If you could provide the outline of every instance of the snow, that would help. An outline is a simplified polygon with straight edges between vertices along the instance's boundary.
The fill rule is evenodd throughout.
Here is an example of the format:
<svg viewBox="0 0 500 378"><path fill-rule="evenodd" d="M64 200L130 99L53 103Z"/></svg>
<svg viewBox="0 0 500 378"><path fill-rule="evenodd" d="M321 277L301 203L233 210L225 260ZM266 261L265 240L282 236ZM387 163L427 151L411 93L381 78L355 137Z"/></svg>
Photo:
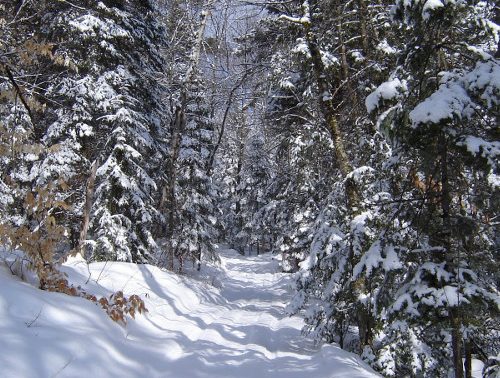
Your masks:
<svg viewBox="0 0 500 378"><path fill-rule="evenodd" d="M285 15L280 15L278 19L281 20L288 21L294 23L301 24L305 26L310 25L311 22L310 17L310 8L308 0L305 0L302 5L303 15L302 17L292 17Z"/></svg>
<svg viewBox="0 0 500 378"><path fill-rule="evenodd" d="M117 24L110 20L102 20L90 14L86 14L81 16L75 20L69 22L70 26L79 31L83 36L88 37L96 37L99 30L105 35L109 38L112 37L131 38L128 32L117 25Z"/></svg>
<svg viewBox="0 0 500 378"><path fill-rule="evenodd" d="M328 69L332 67L340 65L339 64L339 59L327 51L323 51L323 50L319 53L321 53L321 57L323 64L326 69Z"/></svg>
<svg viewBox="0 0 500 378"><path fill-rule="evenodd" d="M279 84L280 88L284 89L293 90L295 89L295 86L292 81L289 80L289 78L284 78L280 80Z"/></svg>
<svg viewBox="0 0 500 378"><path fill-rule="evenodd" d="M364 178L374 173L375 171L372 167L366 166L362 166L356 168L350 173L346 176L346 179L353 179L355 182L359 183Z"/></svg>
<svg viewBox="0 0 500 378"><path fill-rule="evenodd" d="M469 152L473 155L480 155L488 160L489 164L494 168L500 156L500 142L498 141L489 142L481 138L474 136L466 136L461 144L465 146Z"/></svg>
<svg viewBox="0 0 500 378"><path fill-rule="evenodd" d="M500 104L500 65L496 59L484 62L478 62L474 68L469 72L458 75L450 72L442 74L441 83L439 89L412 110L409 115L414 127L416 127L420 124L435 123L455 118L462 119L470 118L476 114L476 105L471 98L469 94L474 94L484 101L487 107L490 108Z"/></svg>
<svg viewBox="0 0 500 378"><path fill-rule="evenodd" d="M305 55L308 59L309 58L311 57L308 45L306 41L302 38L298 38L297 40L297 44L292 50L291 49L292 53Z"/></svg>
<svg viewBox="0 0 500 378"><path fill-rule="evenodd" d="M398 51L398 50L391 46L389 44L386 39L384 39L376 46L377 50L381 51L388 55L392 55L397 53Z"/></svg>
<svg viewBox="0 0 500 378"><path fill-rule="evenodd" d="M333 345L315 345L300 333L304 323L299 317L284 317L285 303L290 300L292 275L280 273L278 263L270 254L245 258L232 250L221 250L221 266L205 266L195 278L177 275L152 266L114 262L86 264L83 260L75 259L67 262L63 267L71 282L96 295L107 295L121 289L127 295L138 294L144 299L149 313L129 320L125 328L111 321L100 308L85 299L41 291L13 276L5 265L0 265L0 331L2 335L0 346L0 362L3 377L138 377L334 377L374 377L378 376L356 356Z"/></svg>
<svg viewBox="0 0 500 378"><path fill-rule="evenodd" d="M473 70L465 75L464 80L465 84L469 90L475 92L479 91L481 99L485 101L488 107L492 107L500 104L500 60L489 60L484 62L478 62Z"/></svg>
<svg viewBox="0 0 500 378"><path fill-rule="evenodd" d="M431 123L438 123L443 120L452 119L456 117L460 119L470 117L474 112L474 105L465 90L460 84L453 83L450 85L443 85L428 98L418 105L411 111L409 115L414 127L420 124Z"/></svg>
<svg viewBox="0 0 500 378"><path fill-rule="evenodd" d="M483 376L482 372L484 367L484 363L481 361L476 359L472 359L472 367L471 365L472 370L471 374L473 378L482 378Z"/></svg>
<svg viewBox="0 0 500 378"><path fill-rule="evenodd" d="M370 276L374 268L376 268L381 265L385 272L397 269L401 269L403 266L393 246L390 245L383 247L381 241L377 239L370 247L366 253L362 255L360 261L353 269L353 280L356 280L361 274L364 268L366 271L366 276Z"/></svg>
<svg viewBox="0 0 500 378"><path fill-rule="evenodd" d="M430 18L432 12L439 8L445 7L442 1L438 0L427 0L424 5L423 9L422 10L422 18L426 20Z"/></svg>
<svg viewBox="0 0 500 378"><path fill-rule="evenodd" d="M401 81L400 79L396 78L386 82L382 83L379 87L366 98L365 103L367 110L370 113L376 109L380 104L380 100L391 100L400 97L401 93L407 91L407 84L405 80Z"/></svg>

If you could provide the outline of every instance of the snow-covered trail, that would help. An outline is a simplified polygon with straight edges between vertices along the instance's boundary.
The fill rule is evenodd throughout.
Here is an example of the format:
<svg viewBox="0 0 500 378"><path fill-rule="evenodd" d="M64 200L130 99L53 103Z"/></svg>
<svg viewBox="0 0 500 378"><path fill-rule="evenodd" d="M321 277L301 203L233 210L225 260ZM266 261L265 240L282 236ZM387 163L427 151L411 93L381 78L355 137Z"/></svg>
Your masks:
<svg viewBox="0 0 500 378"><path fill-rule="evenodd" d="M228 301L228 306L221 314L221 319L239 335L238 344L233 344L234 350L245 349L245 358L233 368L229 369L224 376L235 377L371 377L378 376L370 370L354 355L346 352L337 347L329 345L315 347L311 340L300 334L303 323L299 317L285 317L284 310L291 296L291 275L280 273L277 261L269 253L260 256L244 257L230 250L224 250L221 254L225 275L220 294ZM240 370L245 364L247 368ZM219 322L215 321L211 326Z"/></svg>
<svg viewBox="0 0 500 378"><path fill-rule="evenodd" d="M287 317L282 313L290 296L290 275L278 273L278 264L269 254L253 257L244 257L231 250L221 250L222 267L206 267L197 279L176 275L151 266L120 263L97 263L87 266L83 261L73 261L64 267L72 282L83 285L89 291L102 295L121 289L127 294L139 293L145 300L149 313L128 322L127 327L121 327L107 318L100 309L88 301L59 294L43 292L27 284L14 279L4 267L0 272L0 377L173 377L177 378L240 377L258 378L271 377L296 378L335 377L374 377L378 376L355 356L331 345L315 346L300 333L303 323L299 317Z"/></svg>

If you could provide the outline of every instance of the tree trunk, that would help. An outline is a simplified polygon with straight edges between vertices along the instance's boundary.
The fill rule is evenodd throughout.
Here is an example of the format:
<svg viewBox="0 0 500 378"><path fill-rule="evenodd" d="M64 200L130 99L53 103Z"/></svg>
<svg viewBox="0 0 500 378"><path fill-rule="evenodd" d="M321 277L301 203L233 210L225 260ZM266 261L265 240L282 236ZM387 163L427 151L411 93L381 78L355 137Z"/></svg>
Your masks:
<svg viewBox="0 0 500 378"><path fill-rule="evenodd" d="M468 339L464 341L465 357L465 377L468 378L472 378L472 340Z"/></svg>
<svg viewBox="0 0 500 378"><path fill-rule="evenodd" d="M500 6L497 5L495 8L495 23L498 25L500 25ZM495 58L500 59L500 38L497 45L497 52L496 50Z"/></svg>
<svg viewBox="0 0 500 378"><path fill-rule="evenodd" d="M176 163L180 152L180 148L183 130L185 125L185 118L184 111L180 106L176 110L174 119L172 125L172 135L170 143L170 148L171 154L169 163L167 169L167 182L163 190L162 199L160 203L160 209L164 212L166 212L166 222L165 237L167 242L166 247L166 255L168 260L167 267L170 271L174 269L174 252L173 239L176 220L176 216L177 208L175 192L175 185L177 177L177 170Z"/></svg>
<svg viewBox="0 0 500 378"><path fill-rule="evenodd" d="M455 373L455 378L464 378L464 369L461 350L462 350L462 343L461 322L456 310L451 311L452 331L452 339L453 361Z"/></svg>
<svg viewBox="0 0 500 378"><path fill-rule="evenodd" d="M160 204L160 208L167 212L167 221L165 233L165 237L167 241L166 252L168 263L167 267L170 271L174 269L174 254L173 239L176 220L177 207L175 195L175 186L177 179L177 162L179 155L181 142L186 122L185 115L186 113L189 88L193 83L199 64L200 56L207 20L210 14L210 8L215 0L207 0L200 15L200 23L196 35L196 39L193 46L191 54L191 61L186 71L186 74L181 86L180 103L176 109L174 118L172 124L172 134L170 144L171 155L167 170L167 181L163 189L162 198Z"/></svg>
<svg viewBox="0 0 500 378"><path fill-rule="evenodd" d="M207 175L211 176L213 168L215 157L220 146L221 145L225 130L225 126L227 122L228 115L234 100L234 95L241 86L245 81L248 76L249 72L250 71L246 71L239 81L233 87L230 92L226 103L226 107L224 113L219 134L217 141L209 158L209 162L207 168Z"/></svg>
<svg viewBox="0 0 500 378"><path fill-rule="evenodd" d="M451 203L452 199L451 196L448 169L448 152L446 135L442 131L439 136L439 152L442 190L441 197L442 221L442 244L445 248L446 254L446 262L452 272L457 270L459 262L454 256L451 241ZM464 371L462 359L462 336L461 327L462 323L459 311L460 302L456 307L450 307L449 312L451 321L452 333L452 340L453 362L455 373L455 378L464 378Z"/></svg>
<svg viewBox="0 0 500 378"><path fill-rule="evenodd" d="M285 16L281 18L299 24L304 28L306 41L311 58L315 80L318 88L318 100L322 114L324 118L334 146L334 157L345 183L346 206L352 218L359 210L360 198L356 184L354 180L351 176L353 169L346 151L345 144L345 138L340 128L334 107L332 86L328 79L327 71L323 62L319 45L314 27L314 15L312 9L316 5L316 1L310 0L305 0L303 4L304 17L299 19ZM373 336L373 318L368 309L361 305L357 317L361 346L371 345ZM352 268L355 264L355 258L353 250L351 246L347 258ZM348 76L348 71L347 62L345 58L345 45L344 47L344 59L342 64L343 72L342 76ZM342 34L341 25L339 25L339 37L342 38ZM335 83L339 88L341 83Z"/></svg>
<svg viewBox="0 0 500 378"><path fill-rule="evenodd" d="M91 166L90 175L87 181L85 202L83 212L82 226L78 243L78 245L72 255L80 254L83 259L85 254L84 249L85 239L86 241L87 237L89 226L91 209L92 209L94 191L98 165L98 161L96 159Z"/></svg>
<svg viewBox="0 0 500 378"><path fill-rule="evenodd" d="M334 109L332 96L321 54L314 32L311 29L311 25L306 26L306 38L311 57L313 64L313 68L317 85L319 90L319 99L320 107L324 117L334 145L334 149L335 159L339 166L342 175L346 181L345 188L347 199L348 207L353 213L357 210L359 203L359 196L354 181L347 178L352 171L352 167L346 153L344 138L339 126Z"/></svg>
<svg viewBox="0 0 500 378"><path fill-rule="evenodd" d="M368 14L366 2L365 0L357 0L359 11L360 30L361 34L361 38L363 50L365 57L367 57L370 55L371 51L369 47L368 31L367 24Z"/></svg>
<svg viewBox="0 0 500 378"><path fill-rule="evenodd" d="M362 353L365 346L371 347L373 342L373 318L369 311L366 307L362 306L363 307L358 308L358 332L360 340L360 352Z"/></svg>

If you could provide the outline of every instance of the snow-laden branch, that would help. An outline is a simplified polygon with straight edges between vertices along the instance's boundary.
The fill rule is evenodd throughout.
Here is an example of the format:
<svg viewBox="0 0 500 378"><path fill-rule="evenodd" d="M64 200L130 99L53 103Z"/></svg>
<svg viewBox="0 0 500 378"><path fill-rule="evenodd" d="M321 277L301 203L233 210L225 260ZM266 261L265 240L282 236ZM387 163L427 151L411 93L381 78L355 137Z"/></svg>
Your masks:
<svg viewBox="0 0 500 378"><path fill-rule="evenodd" d="M302 5L303 15L302 17L293 17L285 15L280 15L277 19L281 21L281 20L290 22L303 25L305 27L309 27L311 24L310 12L310 8L309 1L305 0Z"/></svg>

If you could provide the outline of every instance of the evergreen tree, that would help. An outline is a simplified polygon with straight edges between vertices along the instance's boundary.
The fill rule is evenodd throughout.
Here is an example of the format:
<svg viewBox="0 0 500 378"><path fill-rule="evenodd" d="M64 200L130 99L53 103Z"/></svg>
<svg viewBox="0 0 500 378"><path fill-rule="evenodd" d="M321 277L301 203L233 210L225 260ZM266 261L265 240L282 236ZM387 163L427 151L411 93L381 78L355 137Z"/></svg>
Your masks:
<svg viewBox="0 0 500 378"><path fill-rule="evenodd" d="M214 203L215 191L209 173L214 147L214 127L212 111L207 96L206 81L201 71L205 33L213 2L209 0L201 6L197 2L189 3L174 1L166 5L171 10L171 14L167 14L164 22L169 32L173 35L175 44L163 51L167 61L172 62L167 79L172 90L169 101L171 108L175 110L170 122L168 155L164 163L164 183L160 208L165 221L164 227L165 251L168 269L174 270L177 259L181 271L186 258L198 264L199 270L202 257L208 260L218 260L215 253L216 227L218 209Z"/></svg>
<svg viewBox="0 0 500 378"><path fill-rule="evenodd" d="M45 146L45 152L28 165L27 179L32 187L64 182L69 188L67 193L58 195L70 205L69 209L57 213L58 219L70 229L70 248L75 248L80 243L86 183L94 163L98 165L96 193L89 201L93 203L89 238L93 259L116 259L126 261L146 261L155 247L152 225L157 216L155 169L164 150L162 137L164 133L160 114L163 110L160 98L162 90L156 79L163 65L157 49L163 44L160 28L154 20L152 4L145 2L83 2L77 7L65 2L28 2L19 8L19 20L29 20L29 27L35 31L31 40L51 49L40 50L43 60L21 62L27 72L39 72L39 79L33 92L37 106L30 106L33 141Z"/></svg>
<svg viewBox="0 0 500 378"><path fill-rule="evenodd" d="M365 2L335 3L312 1L285 7L278 19L297 37L291 54L282 54L279 62L289 62L287 56L295 56L296 62L281 64L279 74L288 73L291 66L296 71L282 78L288 88L287 98L309 108L301 117L307 119L330 138L330 156L319 165L316 172L325 189L318 196L318 211L309 223L309 242L302 245L302 273L298 283L296 300L291 307L292 312L307 307L306 323L319 339L338 340L342 343L347 331L358 326L358 347L371 346L375 324L371 304L366 299L371 291L364 279L356 276L355 267L380 233L381 222L369 227L367 223L381 216L370 207L372 201L384 196L387 188L378 169L389 151L386 144L375 130L363 107L364 93L377 83L380 73L387 69L393 55L387 41L389 35L384 21L387 17L387 8L382 2L378 8L367 8ZM369 51L369 41L378 41L377 49ZM383 63L376 64L377 58L384 56ZM297 219L303 219L302 213Z"/></svg>
<svg viewBox="0 0 500 378"><path fill-rule="evenodd" d="M241 210L238 215L241 219L242 228L238 237L242 243L244 239L247 244L254 245L258 254L266 236L266 228L264 227L261 209L266 204L265 193L270 176L270 164L265 150L266 146L262 130L258 129L259 125L252 125L245 142L245 146L242 169L241 173L242 177L238 188L239 194L244 200L241 204Z"/></svg>
<svg viewBox="0 0 500 378"><path fill-rule="evenodd" d="M494 265L497 244L488 215L498 211L497 159L498 87L499 62L493 56L497 47L493 37L492 6L485 3L416 2L397 2L395 9L396 22L404 30L399 65L388 82L381 85L367 100L369 110L380 105L382 101L395 103L380 119L381 130L391 139L398 164L409 167L403 185L394 185L404 199L398 210L399 218L407 224L404 228L413 230L409 239L395 250L407 273L395 282L395 290L386 309L388 331L378 362L389 375L400 375L408 369L414 374L420 373L426 376L444 375L452 368L456 377L471 376L472 345L480 346L484 354L495 353L495 343L488 339L486 328L498 323L498 282L491 278L498 274ZM401 229L391 230L401 235ZM465 357L465 371L462 361Z"/></svg>
<svg viewBox="0 0 500 378"><path fill-rule="evenodd" d="M190 259L198 264L199 270L202 259L210 261L217 260L215 252L215 242L217 238L216 222L219 211L214 201L216 199L212 182L207 174L210 155L213 148L214 134L214 125L210 115L210 110L207 106L202 86L199 82L197 86L192 86L189 97L191 102L187 105L186 117L187 121L182 137L178 161L178 168L179 172L176 192L177 200L181 205L177 215L177 226L174 234L176 254L182 268L183 260Z"/></svg>

